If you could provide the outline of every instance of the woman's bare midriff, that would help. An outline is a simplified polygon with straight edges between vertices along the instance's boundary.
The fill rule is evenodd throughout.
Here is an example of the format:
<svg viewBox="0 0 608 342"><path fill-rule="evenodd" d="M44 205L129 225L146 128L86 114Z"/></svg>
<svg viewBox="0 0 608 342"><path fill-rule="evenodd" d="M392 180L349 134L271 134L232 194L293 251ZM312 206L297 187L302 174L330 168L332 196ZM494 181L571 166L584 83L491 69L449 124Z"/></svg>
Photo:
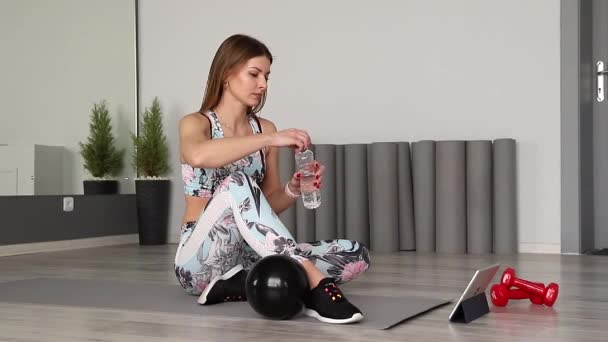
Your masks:
<svg viewBox="0 0 608 342"><path fill-rule="evenodd" d="M210 198L204 198L186 195L185 196L185 205L186 205L184 214L182 224L187 222L198 221L201 214L208 202Z"/></svg>

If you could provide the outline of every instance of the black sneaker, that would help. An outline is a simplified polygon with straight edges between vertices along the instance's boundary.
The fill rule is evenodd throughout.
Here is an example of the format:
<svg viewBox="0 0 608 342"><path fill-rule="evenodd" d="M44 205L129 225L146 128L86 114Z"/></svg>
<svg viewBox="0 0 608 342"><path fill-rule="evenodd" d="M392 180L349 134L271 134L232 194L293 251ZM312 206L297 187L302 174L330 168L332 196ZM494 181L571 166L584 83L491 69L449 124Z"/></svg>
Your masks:
<svg viewBox="0 0 608 342"><path fill-rule="evenodd" d="M350 303L335 284L333 278L324 278L315 288L311 290L309 294L305 299L305 304L304 313L306 316L313 317L323 322L328 323L341 324L358 322L364 318L360 310Z"/></svg>
<svg viewBox="0 0 608 342"><path fill-rule="evenodd" d="M206 287L198 299L198 304L209 305L225 302L242 301L246 301L245 287L245 283L247 275L247 271L243 269L243 265L237 265L226 273L220 276L215 277Z"/></svg>

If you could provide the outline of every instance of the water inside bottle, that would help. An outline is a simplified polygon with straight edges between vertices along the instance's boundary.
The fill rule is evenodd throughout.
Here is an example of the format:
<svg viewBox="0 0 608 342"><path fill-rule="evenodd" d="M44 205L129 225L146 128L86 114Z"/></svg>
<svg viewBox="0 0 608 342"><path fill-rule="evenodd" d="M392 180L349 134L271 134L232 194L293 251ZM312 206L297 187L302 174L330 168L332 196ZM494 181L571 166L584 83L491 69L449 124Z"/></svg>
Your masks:
<svg viewBox="0 0 608 342"><path fill-rule="evenodd" d="M302 197L303 204L305 208L312 209L318 208L321 204L321 195L320 190L315 187L314 184L315 180L316 180L314 168L314 163L311 162L301 167L302 177L300 182Z"/></svg>

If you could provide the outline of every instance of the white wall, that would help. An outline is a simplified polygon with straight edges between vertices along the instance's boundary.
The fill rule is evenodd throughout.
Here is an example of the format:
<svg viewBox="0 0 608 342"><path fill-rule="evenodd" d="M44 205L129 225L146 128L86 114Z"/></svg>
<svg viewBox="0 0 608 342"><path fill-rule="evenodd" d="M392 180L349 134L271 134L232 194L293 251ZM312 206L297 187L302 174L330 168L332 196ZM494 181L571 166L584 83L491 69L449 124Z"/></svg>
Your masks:
<svg viewBox="0 0 608 342"><path fill-rule="evenodd" d="M79 153L78 141L84 141L89 134L90 115L93 104L107 99L118 147L127 148L124 171L121 178L127 176L133 179L134 172L130 166L130 131L135 131L136 122L135 43L135 16L134 1L118 0L91 1L71 0L1 0L0 5L0 46L2 50L0 61L0 143L13 144L35 144L64 146L66 150L63 161L64 193L83 193L82 179L91 177L83 168L83 161ZM134 193L133 180L121 183L121 193Z"/></svg>
<svg viewBox="0 0 608 342"><path fill-rule="evenodd" d="M165 1L143 1L140 8L141 100L150 103L152 96L159 96L164 107L174 169L172 240L176 241L183 208L183 197L179 173L177 122L182 115L198 110L213 54L223 39L234 33L250 34L266 42L275 58L270 79L269 98L262 115L271 119L281 128L296 127L307 129L316 143L340 143L386 141L414 141L424 139L488 139L511 137L518 141L518 203L520 252L560 252L560 100L559 1L534 1L464 1L434 0L369 2L365 1L241 1L236 2Z"/></svg>

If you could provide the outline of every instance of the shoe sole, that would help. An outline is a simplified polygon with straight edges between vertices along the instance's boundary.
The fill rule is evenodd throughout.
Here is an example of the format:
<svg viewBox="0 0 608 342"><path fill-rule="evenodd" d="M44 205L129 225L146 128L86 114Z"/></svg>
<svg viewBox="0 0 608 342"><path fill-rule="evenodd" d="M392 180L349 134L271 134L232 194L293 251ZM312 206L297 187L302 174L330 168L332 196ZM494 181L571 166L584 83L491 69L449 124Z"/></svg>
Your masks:
<svg viewBox="0 0 608 342"><path fill-rule="evenodd" d="M360 313L355 313L352 317L344 319L333 319L321 316L319 313L314 310L305 308L304 311L304 315L315 318L320 321L322 322L334 324L343 324L354 323L362 320L365 317Z"/></svg>
<svg viewBox="0 0 608 342"><path fill-rule="evenodd" d="M220 276L215 277L206 287L204 291L202 292L197 301L200 304L205 304L207 300L207 296L210 291L217 282L217 281L222 280L226 280L230 278L242 270L243 270L243 266L241 265L237 265L230 270L226 273Z"/></svg>

